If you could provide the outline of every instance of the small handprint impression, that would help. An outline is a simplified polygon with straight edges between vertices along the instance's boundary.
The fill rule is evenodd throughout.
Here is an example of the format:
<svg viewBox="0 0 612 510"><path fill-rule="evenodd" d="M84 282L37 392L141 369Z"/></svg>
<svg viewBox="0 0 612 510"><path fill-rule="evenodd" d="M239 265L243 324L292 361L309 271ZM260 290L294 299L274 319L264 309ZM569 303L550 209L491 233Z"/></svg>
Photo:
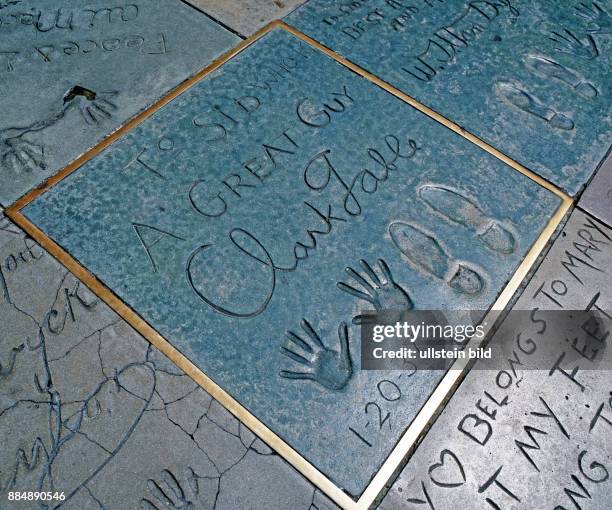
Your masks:
<svg viewBox="0 0 612 510"><path fill-rule="evenodd" d="M44 150L42 146L30 142L21 138L17 137L9 139L0 142L0 155L1 167L9 169L16 174L31 173L40 170L46 169Z"/></svg>
<svg viewBox="0 0 612 510"><path fill-rule="evenodd" d="M198 478L192 468L188 467L185 472L183 480L179 481L175 475L168 469L164 469L160 475L159 480L149 479L147 483L150 495L145 498L141 499L141 510L194 510L201 507L198 505L199 491Z"/></svg>
<svg viewBox="0 0 612 510"><path fill-rule="evenodd" d="M77 106L83 120L89 125L96 125L113 117L113 112L119 108L111 99L118 95L118 91L99 92L95 92L78 85L71 88L65 95L63 99L66 108Z"/></svg>
<svg viewBox="0 0 612 510"><path fill-rule="evenodd" d="M596 2L592 2L592 4L581 3L575 7L575 14L588 22L587 27L587 32L595 34L612 34L612 16L606 11Z"/></svg>
<svg viewBox="0 0 612 510"><path fill-rule="evenodd" d="M340 351L330 349L324 345L321 339L307 320L303 319L301 323L301 327L305 334L304 338L291 331L287 331L285 344L281 348L281 353L293 361L303 366L303 370L297 371L281 370L279 374L281 378L297 380L310 380L329 390L338 391L344 388L353 374L353 369L350 354L347 323L343 322L338 326L338 335L340 347Z"/></svg>
<svg viewBox="0 0 612 510"><path fill-rule="evenodd" d="M581 41L574 33L567 29L560 32L552 32L550 39L558 45L554 49L559 52L569 54L576 57L591 60L597 57L599 54L595 41L591 35L588 35Z"/></svg>
<svg viewBox="0 0 612 510"><path fill-rule="evenodd" d="M337 283L337 287L344 292L352 296L370 303L376 311L386 310L399 311L405 311L413 309L414 305L408 293L394 279L387 263L382 259L378 259L378 267L382 277L381 279L368 262L362 259L360 263L363 273L361 274L349 266L345 270L352 281L350 285L344 282ZM353 318L353 323L360 325L367 319L368 315L359 315Z"/></svg>

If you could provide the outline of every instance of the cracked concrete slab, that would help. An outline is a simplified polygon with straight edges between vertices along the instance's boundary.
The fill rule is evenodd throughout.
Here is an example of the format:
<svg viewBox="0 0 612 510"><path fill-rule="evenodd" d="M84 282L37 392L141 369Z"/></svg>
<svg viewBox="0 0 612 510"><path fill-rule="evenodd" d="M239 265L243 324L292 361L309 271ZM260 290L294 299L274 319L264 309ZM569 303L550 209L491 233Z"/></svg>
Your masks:
<svg viewBox="0 0 612 510"><path fill-rule="evenodd" d="M321 510L335 506L182 372L124 322L6 218L0 217L0 416L0 506L4 509L8 491L45 490L64 492L66 499L47 505L25 501L15 502L15 509L63 508L72 510L141 508L147 510L190 508L218 510L253 509Z"/></svg>

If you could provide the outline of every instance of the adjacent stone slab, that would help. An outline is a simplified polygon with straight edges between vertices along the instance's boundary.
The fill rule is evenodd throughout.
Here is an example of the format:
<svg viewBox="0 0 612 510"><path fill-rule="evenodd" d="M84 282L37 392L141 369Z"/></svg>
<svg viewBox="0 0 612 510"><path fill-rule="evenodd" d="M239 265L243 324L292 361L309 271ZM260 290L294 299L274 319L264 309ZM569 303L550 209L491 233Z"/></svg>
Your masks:
<svg viewBox="0 0 612 510"><path fill-rule="evenodd" d="M97 276L194 363L337 484L355 496L361 493L440 378L439 372L384 374L359 371L359 314L374 307L485 309L491 305L560 203L559 198L485 152L279 28L271 32L25 208L24 214Z"/></svg>
<svg viewBox="0 0 612 510"><path fill-rule="evenodd" d="M146 509L185 508L233 510L237 508L301 510L330 509L334 506L197 385L131 329L70 274L12 224L0 216L0 367L0 497L2 509L40 509L40 501L8 501L8 492L63 491L66 497L61 509ZM62 501L48 502L51 509Z"/></svg>
<svg viewBox="0 0 612 510"><path fill-rule="evenodd" d="M290 24L475 134L517 161L575 195L588 180L612 143L610 54L612 39L612 3L606 0L599 2L566 2L502 0L380 0L351 2L311 0L286 19Z"/></svg>
<svg viewBox="0 0 612 510"><path fill-rule="evenodd" d="M609 370L592 369L589 359L591 352L586 345L588 327L581 338L567 338L567 331L546 320L539 322L546 315L536 312L532 323L524 330L506 331L503 324L492 343L494 351L501 337L510 333L514 339L514 356L510 352L503 370L481 370L482 362L477 362L387 494L379 508L386 510L469 508L555 508L559 509L582 508L602 509L612 507L612 381ZM514 307L518 310L600 310L609 315L612 305L612 230L577 209ZM534 358L552 346L558 350L559 369L549 371L555 364L545 367L534 363ZM605 340L596 342L610 367L609 330ZM606 331L593 332L599 338L603 338ZM568 361L572 353L576 354L572 362Z"/></svg>
<svg viewBox="0 0 612 510"><path fill-rule="evenodd" d="M608 157L593 178L582 195L579 202L579 206L608 225L612 225L612 157Z"/></svg>
<svg viewBox="0 0 612 510"><path fill-rule="evenodd" d="M127 120L148 106L238 42L238 38L196 10L178 0L136 0L128 2L108 0L34 1L0 1L0 91L3 106L0 121L0 203L6 206L34 186L57 171L119 127Z"/></svg>
<svg viewBox="0 0 612 510"><path fill-rule="evenodd" d="M302 4L306 0L242 0L239 2L229 2L226 0L187 0L192 4L200 8L205 12L232 29L246 36L250 35L270 22L276 19L279 19L288 14L298 6Z"/></svg>

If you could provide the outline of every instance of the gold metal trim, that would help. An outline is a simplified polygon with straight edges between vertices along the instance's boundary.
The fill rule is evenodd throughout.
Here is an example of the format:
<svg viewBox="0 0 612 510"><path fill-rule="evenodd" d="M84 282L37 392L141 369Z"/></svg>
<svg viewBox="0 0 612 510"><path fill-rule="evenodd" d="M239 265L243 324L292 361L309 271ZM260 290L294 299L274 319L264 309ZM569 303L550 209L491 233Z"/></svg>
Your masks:
<svg viewBox="0 0 612 510"><path fill-rule="evenodd" d="M273 449L314 485L345 510L366 510L374 504L386 485L401 467L407 455L411 454L465 375L468 361L457 360L443 378L408 427L397 444L357 501L351 498L197 367L157 332L149 324L60 246L23 215L22 209L164 106L275 28L283 29L437 121L469 140L561 198L562 202L484 319L490 326L509 302L573 203L571 198L547 181L465 130L374 75L362 69L284 22L273 21L174 89L159 101L135 117L39 186L26 194L5 210L5 214L71 272L136 330ZM474 347L479 342L470 342Z"/></svg>

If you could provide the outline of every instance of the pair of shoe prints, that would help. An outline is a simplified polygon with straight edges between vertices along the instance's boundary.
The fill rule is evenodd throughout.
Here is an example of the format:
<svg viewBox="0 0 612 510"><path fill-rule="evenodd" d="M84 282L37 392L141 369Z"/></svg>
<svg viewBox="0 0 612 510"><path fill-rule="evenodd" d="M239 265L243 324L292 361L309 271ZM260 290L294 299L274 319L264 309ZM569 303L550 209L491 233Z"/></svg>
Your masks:
<svg viewBox="0 0 612 510"><path fill-rule="evenodd" d="M470 268L468 264L456 262L436 237L419 226L398 221L389 225L389 232L395 245L410 262L430 275L444 281L452 288L461 294L474 295L480 293L485 285L486 278L476 268ZM516 240L509 227L495 219L487 217L478 204L456 191L442 185L423 185L418 190L419 197L430 207L449 221L463 226L474 232L475 236L490 249L497 253L507 255L513 253L516 248Z"/></svg>
<svg viewBox="0 0 612 510"><path fill-rule="evenodd" d="M589 61L596 60L600 53L594 36L612 33L612 17L595 2L590 7L583 3L575 7L576 15L588 21L586 33L578 36L568 28L562 28L551 31L550 39L555 45L554 50L559 53L565 54L574 59L581 59ZM557 111L553 105L530 94L523 83L501 82L496 84L496 91L499 96L515 107L527 113L546 121L553 128L570 131L575 128L574 122L570 116ZM583 99L590 100L596 99L599 94L597 86L591 82L577 71L556 61L551 56L538 54L526 54L523 59L525 66L535 75L545 80L550 80L559 82L572 90ZM549 102L554 102L556 98L549 98Z"/></svg>

